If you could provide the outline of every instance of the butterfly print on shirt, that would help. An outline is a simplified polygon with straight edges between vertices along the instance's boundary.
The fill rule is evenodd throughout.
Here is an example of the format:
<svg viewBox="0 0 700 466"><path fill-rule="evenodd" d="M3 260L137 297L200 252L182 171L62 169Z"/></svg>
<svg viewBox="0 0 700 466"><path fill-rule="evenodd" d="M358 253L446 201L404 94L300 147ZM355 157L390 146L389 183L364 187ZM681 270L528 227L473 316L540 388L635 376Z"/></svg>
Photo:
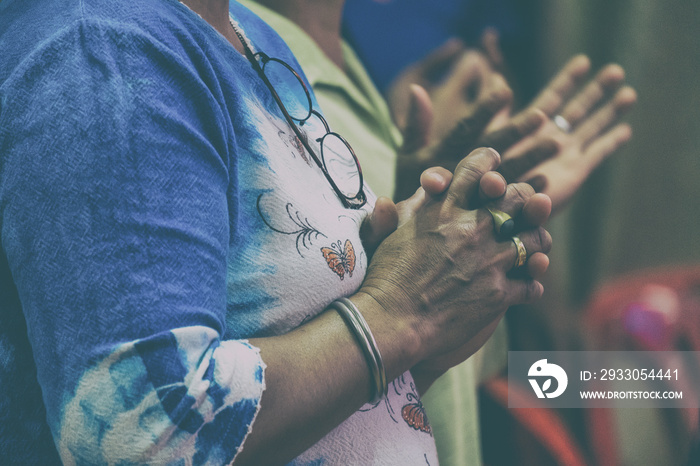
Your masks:
<svg viewBox="0 0 700 466"><path fill-rule="evenodd" d="M321 251L330 269L334 272L343 280L346 273L351 277L355 268L356 262L356 257L354 248L350 240L348 238L343 249L340 239L337 243L332 243L330 247L322 247Z"/></svg>
<svg viewBox="0 0 700 466"><path fill-rule="evenodd" d="M413 429L432 435L432 429L429 423L427 415L413 382L408 383L403 375L392 381L391 386L396 395L404 396L408 403L403 405L401 409L401 418ZM384 398L389 415L394 422L399 423L399 420L394 416L395 412L389 401L389 397ZM371 409L377 408L378 404L375 404Z"/></svg>
<svg viewBox="0 0 700 466"><path fill-rule="evenodd" d="M406 423L414 429L419 430L432 435L432 430L428 420L428 418L423 405L418 396L412 393L407 393L406 398L410 402L402 407L402 416Z"/></svg>

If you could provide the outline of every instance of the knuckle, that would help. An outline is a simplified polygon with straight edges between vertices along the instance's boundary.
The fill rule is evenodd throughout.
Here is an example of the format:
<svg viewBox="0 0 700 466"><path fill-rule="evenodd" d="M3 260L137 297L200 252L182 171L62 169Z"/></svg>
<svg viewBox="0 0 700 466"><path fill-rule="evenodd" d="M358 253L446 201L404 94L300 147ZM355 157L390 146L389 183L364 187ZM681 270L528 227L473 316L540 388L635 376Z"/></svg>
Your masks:
<svg viewBox="0 0 700 466"><path fill-rule="evenodd" d="M479 148L474 151L457 165L454 176L466 177L470 179L480 179L485 173L489 171L498 164L498 155L492 150L485 148Z"/></svg>
<svg viewBox="0 0 700 466"><path fill-rule="evenodd" d="M530 302L540 298L541 296L541 289L538 285L536 281L532 280L527 280L525 288L525 301Z"/></svg>
<svg viewBox="0 0 700 466"><path fill-rule="evenodd" d="M547 253L546 250L549 245L547 243L547 237L548 235L542 227L531 229L520 233L519 236L525 246L529 258L535 253L540 252Z"/></svg>
<svg viewBox="0 0 700 466"><path fill-rule="evenodd" d="M535 191L532 186L526 183L515 183L508 185L507 197L513 201L522 201L523 203L535 194Z"/></svg>
<svg viewBox="0 0 700 466"><path fill-rule="evenodd" d="M493 237L493 221L491 217L484 215L483 218L479 219L476 224L473 228L474 234L476 234L483 238L489 238L490 241Z"/></svg>
<svg viewBox="0 0 700 466"><path fill-rule="evenodd" d="M471 249L472 245L481 242L490 232L491 227L486 219L460 219L453 221L450 225L450 229L458 240L460 249L466 248Z"/></svg>
<svg viewBox="0 0 700 466"><path fill-rule="evenodd" d="M484 291L484 297L489 306L494 309L500 309L508 306L508 299L511 293L508 281L505 276L505 272L496 264L491 264L485 267L485 274L489 279L489 286Z"/></svg>
<svg viewBox="0 0 700 466"><path fill-rule="evenodd" d="M488 167L484 167L483 165L469 161L459 164L456 168L454 173L454 177L460 179L470 182L475 182L480 179L488 171Z"/></svg>
<svg viewBox="0 0 700 466"><path fill-rule="evenodd" d="M502 287L497 287L492 290L490 298L492 303L493 301L495 309L499 309L507 307L507 302L508 294L507 290Z"/></svg>

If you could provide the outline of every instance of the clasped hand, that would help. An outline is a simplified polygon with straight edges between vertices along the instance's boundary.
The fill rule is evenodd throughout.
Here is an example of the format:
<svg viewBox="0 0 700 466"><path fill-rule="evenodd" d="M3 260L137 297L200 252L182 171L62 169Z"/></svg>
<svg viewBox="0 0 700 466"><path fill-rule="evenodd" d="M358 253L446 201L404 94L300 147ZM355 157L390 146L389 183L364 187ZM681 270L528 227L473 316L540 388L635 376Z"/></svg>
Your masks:
<svg viewBox="0 0 700 466"><path fill-rule="evenodd" d="M441 371L467 358L486 341L505 312L512 305L530 302L542 296L543 288L537 278L547 269L551 237L541 225L546 221L551 210L551 201L546 195L538 194L527 184L506 185L501 175L493 172L500 162L500 156L492 149L481 148L474 151L458 164L452 179L442 183L449 186L443 194L436 194L437 188L421 189L405 203L399 203L398 212L403 212L399 227L379 244L370 262L367 275L359 292L370 296L382 308L383 318L395 323L396 328L406 329L414 337L405 340L416 342L415 355L416 369L427 366L432 371ZM527 262L521 269L513 270L517 255L515 243L511 239L497 240L491 215L484 207L487 202L490 207L509 213L516 221L517 233L527 250ZM435 171L423 177L425 185L440 186L439 177L449 177L443 172Z"/></svg>

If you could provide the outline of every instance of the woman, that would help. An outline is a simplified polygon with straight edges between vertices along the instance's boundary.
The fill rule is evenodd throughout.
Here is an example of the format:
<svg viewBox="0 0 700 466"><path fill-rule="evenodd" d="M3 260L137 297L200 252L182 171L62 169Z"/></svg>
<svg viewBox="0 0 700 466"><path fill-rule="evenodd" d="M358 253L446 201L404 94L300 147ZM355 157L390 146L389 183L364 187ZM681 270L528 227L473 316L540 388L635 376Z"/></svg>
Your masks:
<svg viewBox="0 0 700 466"><path fill-rule="evenodd" d="M428 199L419 192L397 230L380 244L370 262L361 235L375 201L341 138L327 132L312 95L295 92L297 63L282 41L248 10L227 2L148 0L140 2L21 2L5 0L0 7L0 145L3 149L0 175L2 324L0 330L2 365L2 454L10 463L134 463L271 464L295 462L410 464L437 463L429 427L423 421L417 392L445 369L469 356L484 342L508 306L540 297L543 288L534 278L546 269L550 237L541 227L551 208L548 198L520 185L502 186L492 172L500 159L493 150L478 149L460 164L445 195ZM479 194L500 198L490 206L513 215L522 224L521 240L496 241L492 217L480 207ZM384 200L380 211L397 212ZM516 264L524 271L506 276Z"/></svg>

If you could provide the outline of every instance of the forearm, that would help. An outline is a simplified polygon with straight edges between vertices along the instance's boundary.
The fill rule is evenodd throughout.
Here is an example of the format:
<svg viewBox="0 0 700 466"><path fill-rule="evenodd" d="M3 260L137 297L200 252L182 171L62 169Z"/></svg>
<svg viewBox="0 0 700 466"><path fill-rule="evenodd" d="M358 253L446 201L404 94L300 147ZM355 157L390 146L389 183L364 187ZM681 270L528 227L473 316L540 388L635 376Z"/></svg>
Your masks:
<svg viewBox="0 0 700 466"><path fill-rule="evenodd" d="M61 411L57 446L64 462L90 462L167 463L184 458L205 460L210 463L227 463L236 457L236 464L281 464L290 461L319 440L373 397L374 391L368 364L353 334L336 311L326 310L310 322L285 335L255 339L249 343L237 340L221 341L216 331L206 326L180 327L119 345L87 368L80 378L74 393ZM359 294L352 297L364 314L382 352L389 380L393 380L414 364L417 358L410 331L386 317L387 313L369 298Z"/></svg>
<svg viewBox="0 0 700 466"><path fill-rule="evenodd" d="M261 407L252 429L235 464L279 464L289 461L315 443L371 399L374 393L373 385L368 364L353 334L339 314L330 308L303 326L283 336L250 340L252 344L260 348L262 357L267 365L265 376L266 387L261 400ZM393 380L411 367L417 360L417 349L411 332L400 323L391 322L373 299L362 293L350 297L363 314L378 344L387 372L388 380ZM268 448L272 444L276 445L274 449Z"/></svg>

